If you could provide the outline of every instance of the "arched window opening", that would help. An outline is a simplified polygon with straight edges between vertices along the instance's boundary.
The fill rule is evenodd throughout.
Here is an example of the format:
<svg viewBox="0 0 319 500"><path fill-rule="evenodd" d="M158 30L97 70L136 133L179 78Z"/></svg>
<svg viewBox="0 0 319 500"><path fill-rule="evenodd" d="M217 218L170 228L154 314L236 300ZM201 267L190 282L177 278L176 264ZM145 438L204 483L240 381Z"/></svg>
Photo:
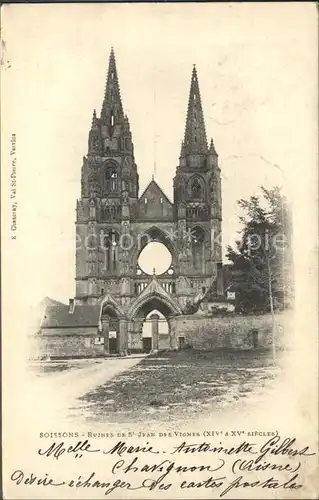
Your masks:
<svg viewBox="0 0 319 500"><path fill-rule="evenodd" d="M192 241L196 244L201 243L203 243L205 239L205 235L204 231L201 227L197 226L198 227L193 228L191 232L192 237Z"/></svg>
<svg viewBox="0 0 319 500"><path fill-rule="evenodd" d="M202 196L202 187L200 181L196 178L195 178L192 183L191 188L191 194L192 198L201 198ZM195 138L196 140L196 135Z"/></svg>
<svg viewBox="0 0 319 500"><path fill-rule="evenodd" d="M205 263L205 234L204 230L200 227L196 227L191 230L192 242L192 256L193 266L194 270L202 272L206 271L204 270Z"/></svg>
<svg viewBox="0 0 319 500"><path fill-rule="evenodd" d="M151 275L153 274L160 275L166 272L170 267L172 263L172 256L170 252L164 244L159 242L154 241L149 243L145 246L140 254L138 261L139 266L145 274Z"/></svg>
<svg viewBox="0 0 319 500"><path fill-rule="evenodd" d="M106 234L103 239L102 248L105 254L104 265L104 269L107 271L116 271L117 267L117 259L118 253L119 237L118 233L114 230L110 229Z"/></svg>
<svg viewBox="0 0 319 500"><path fill-rule="evenodd" d="M107 192L117 191L117 183L118 179L116 167L112 166L106 168L105 173L105 180L106 188Z"/></svg>
<svg viewBox="0 0 319 500"><path fill-rule="evenodd" d="M112 113L111 118L111 125L113 128L114 124L114 116Z"/></svg>
<svg viewBox="0 0 319 500"><path fill-rule="evenodd" d="M111 219L115 219L116 211L115 207L116 206L112 205L110 207L110 217Z"/></svg>

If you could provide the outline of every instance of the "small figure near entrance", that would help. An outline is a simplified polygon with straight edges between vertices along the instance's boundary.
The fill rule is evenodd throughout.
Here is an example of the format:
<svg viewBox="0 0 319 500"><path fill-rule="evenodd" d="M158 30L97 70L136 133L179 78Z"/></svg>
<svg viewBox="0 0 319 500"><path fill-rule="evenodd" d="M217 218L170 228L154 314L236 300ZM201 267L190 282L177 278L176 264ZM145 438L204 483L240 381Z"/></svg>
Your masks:
<svg viewBox="0 0 319 500"><path fill-rule="evenodd" d="M185 346L185 337L181 336L179 338L178 336L179 344L179 350L183 349Z"/></svg>
<svg viewBox="0 0 319 500"><path fill-rule="evenodd" d="M115 331L110 331L109 334L109 354L118 354L118 349L117 332Z"/></svg>
<svg viewBox="0 0 319 500"><path fill-rule="evenodd" d="M143 352L148 353L150 353L152 349L152 337L144 337L143 340Z"/></svg>
<svg viewBox="0 0 319 500"><path fill-rule="evenodd" d="M257 329L253 329L251 333L252 335L252 340L253 348L257 348L259 346L259 342L258 335L259 333Z"/></svg>

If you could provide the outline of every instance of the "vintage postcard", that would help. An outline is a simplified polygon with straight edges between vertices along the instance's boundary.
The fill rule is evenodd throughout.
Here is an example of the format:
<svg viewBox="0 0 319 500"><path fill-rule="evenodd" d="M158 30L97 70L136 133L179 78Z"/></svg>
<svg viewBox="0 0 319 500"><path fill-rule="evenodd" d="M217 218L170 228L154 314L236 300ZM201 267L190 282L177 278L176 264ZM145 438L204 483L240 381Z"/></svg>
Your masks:
<svg viewBox="0 0 319 500"><path fill-rule="evenodd" d="M10 4L2 6L1 102L2 200L2 393L3 498L8 499L170 499L213 498L318 499L318 213L317 132L318 108L317 13L315 3L71 3L67 4Z"/></svg>

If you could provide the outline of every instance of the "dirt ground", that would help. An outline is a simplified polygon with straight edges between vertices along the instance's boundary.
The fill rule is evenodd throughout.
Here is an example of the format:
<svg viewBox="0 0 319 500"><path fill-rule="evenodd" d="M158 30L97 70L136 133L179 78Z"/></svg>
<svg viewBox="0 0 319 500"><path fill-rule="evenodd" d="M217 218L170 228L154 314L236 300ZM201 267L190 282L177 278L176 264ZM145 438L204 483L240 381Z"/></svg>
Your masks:
<svg viewBox="0 0 319 500"><path fill-rule="evenodd" d="M127 423L134 422L181 420L205 415L252 396L273 381L281 369L273 365L270 352L257 350L201 352L190 350L175 352L169 352L148 356L128 370L123 371L116 377L96 387L80 397L78 407L88 421Z"/></svg>

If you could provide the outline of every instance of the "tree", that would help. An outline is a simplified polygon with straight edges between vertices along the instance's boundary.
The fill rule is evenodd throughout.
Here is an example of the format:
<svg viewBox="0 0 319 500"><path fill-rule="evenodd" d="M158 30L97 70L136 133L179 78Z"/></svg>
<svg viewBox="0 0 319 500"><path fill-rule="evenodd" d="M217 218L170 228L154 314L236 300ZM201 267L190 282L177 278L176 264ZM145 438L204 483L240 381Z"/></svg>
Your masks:
<svg viewBox="0 0 319 500"><path fill-rule="evenodd" d="M236 243L235 248L227 246L227 257L232 263L232 276L233 289L236 293L236 310L244 313L255 312L273 312L277 309L285 308L292 295L291 275L292 269L291 238L291 222L290 209L284 196L282 196L280 188L276 186L268 190L262 187L262 197L252 196L247 200L239 199L238 204L245 214L239 218L243 226L240 239Z"/></svg>
<svg viewBox="0 0 319 500"><path fill-rule="evenodd" d="M233 264L233 287L236 294L236 309L244 313L253 312L263 312L270 311L272 318L272 340L273 360L276 361L276 338L275 309L284 309L287 304L287 297L291 299L291 282L292 264L291 241L291 222L290 211L285 198L282 196L279 186L268 190L261 186L263 198L252 196L247 200L240 199L238 203L245 213L239 218L243 226L241 233L241 239L236 242L236 248L229 247L227 256Z"/></svg>

